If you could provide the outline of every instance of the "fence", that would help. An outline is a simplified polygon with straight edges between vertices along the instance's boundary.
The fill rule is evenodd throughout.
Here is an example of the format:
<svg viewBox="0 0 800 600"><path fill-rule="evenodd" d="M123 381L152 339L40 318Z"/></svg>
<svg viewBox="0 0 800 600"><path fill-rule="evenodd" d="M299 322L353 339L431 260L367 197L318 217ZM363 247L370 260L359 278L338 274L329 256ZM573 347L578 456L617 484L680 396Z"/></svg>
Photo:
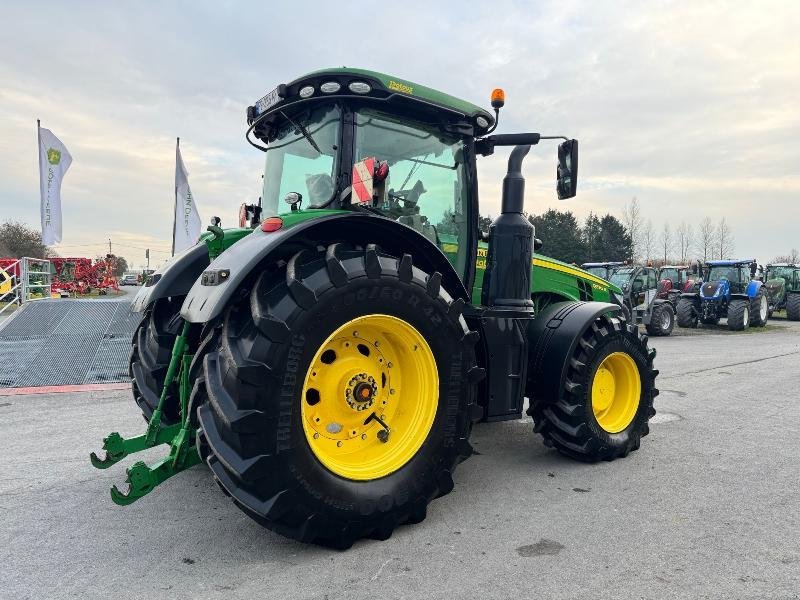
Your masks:
<svg viewBox="0 0 800 600"><path fill-rule="evenodd" d="M51 284L52 278L49 260L24 257L18 260L4 261L0 264L0 317L6 311L30 301L42 298L50 298L52 291Z"/></svg>

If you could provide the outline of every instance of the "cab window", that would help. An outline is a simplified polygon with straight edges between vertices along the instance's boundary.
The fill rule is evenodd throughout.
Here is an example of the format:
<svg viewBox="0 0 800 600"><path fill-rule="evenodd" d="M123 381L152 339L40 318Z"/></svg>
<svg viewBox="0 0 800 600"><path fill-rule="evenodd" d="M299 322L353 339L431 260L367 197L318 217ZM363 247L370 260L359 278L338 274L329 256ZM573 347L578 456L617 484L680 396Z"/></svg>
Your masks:
<svg viewBox="0 0 800 600"><path fill-rule="evenodd" d="M434 125L402 120L368 109L363 109L356 116L356 140L354 163L373 157L377 161L386 161L390 172L378 190L378 198L371 208L416 230L438 245L459 273L465 273L468 251L467 244L469 229L468 211L469 193L468 172L464 154L464 143L460 137L444 133Z"/></svg>

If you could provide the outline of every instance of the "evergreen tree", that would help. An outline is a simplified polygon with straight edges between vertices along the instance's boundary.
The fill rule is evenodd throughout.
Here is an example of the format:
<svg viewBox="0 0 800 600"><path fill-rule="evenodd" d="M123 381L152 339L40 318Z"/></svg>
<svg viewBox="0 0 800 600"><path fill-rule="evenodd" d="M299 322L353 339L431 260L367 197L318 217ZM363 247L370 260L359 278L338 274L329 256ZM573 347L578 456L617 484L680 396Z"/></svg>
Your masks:
<svg viewBox="0 0 800 600"><path fill-rule="evenodd" d="M536 238L542 239L543 245L541 252L545 255L565 262L580 264L586 255L586 251L581 230L575 217L571 212L561 212L551 209L541 215L529 217L530 222L534 225Z"/></svg>

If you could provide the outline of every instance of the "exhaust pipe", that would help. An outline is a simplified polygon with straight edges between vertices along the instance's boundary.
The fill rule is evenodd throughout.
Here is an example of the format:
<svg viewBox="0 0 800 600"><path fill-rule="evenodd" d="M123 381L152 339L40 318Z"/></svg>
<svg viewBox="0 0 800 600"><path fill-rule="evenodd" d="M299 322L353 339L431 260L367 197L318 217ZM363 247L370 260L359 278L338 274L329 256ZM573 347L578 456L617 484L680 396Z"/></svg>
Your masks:
<svg viewBox="0 0 800 600"><path fill-rule="evenodd" d="M504 420L521 416L524 396L528 358L528 342L527 329L534 315L530 289L531 265L534 242L534 226L523 216L524 194L524 179L521 173L522 162L530 149L530 145L518 145L513 149L508 162L508 170L503 182L501 214L494 220L489 229L489 245L482 291L483 309L480 314L486 352L490 360L486 384L486 412L484 417L486 421Z"/></svg>
<svg viewBox="0 0 800 600"><path fill-rule="evenodd" d="M521 172L522 163L530 149L531 145L517 145L512 151L508 161L508 170L503 182L501 213L493 222L489 229L489 244L487 256L487 265L482 286L482 303L486 308L508 310L519 312L521 318L532 316L533 308L530 289L531 265L533 255L535 231L533 225L523 216L525 180Z"/></svg>

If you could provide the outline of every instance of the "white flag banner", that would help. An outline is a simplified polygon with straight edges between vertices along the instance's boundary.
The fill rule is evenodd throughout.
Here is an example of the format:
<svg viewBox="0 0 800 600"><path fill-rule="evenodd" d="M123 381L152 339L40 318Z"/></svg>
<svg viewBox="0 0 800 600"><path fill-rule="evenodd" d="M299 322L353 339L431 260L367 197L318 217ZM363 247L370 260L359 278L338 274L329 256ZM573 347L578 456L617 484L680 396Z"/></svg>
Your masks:
<svg viewBox="0 0 800 600"><path fill-rule="evenodd" d="M39 148L42 240L44 245L52 245L62 242L61 182L72 161L72 158L65 146L49 129L39 128Z"/></svg>
<svg viewBox="0 0 800 600"><path fill-rule="evenodd" d="M196 244L201 232L201 219L188 182L188 173L181 157L179 143L176 147L176 160L175 183L176 197L174 223L173 254L176 254Z"/></svg>

